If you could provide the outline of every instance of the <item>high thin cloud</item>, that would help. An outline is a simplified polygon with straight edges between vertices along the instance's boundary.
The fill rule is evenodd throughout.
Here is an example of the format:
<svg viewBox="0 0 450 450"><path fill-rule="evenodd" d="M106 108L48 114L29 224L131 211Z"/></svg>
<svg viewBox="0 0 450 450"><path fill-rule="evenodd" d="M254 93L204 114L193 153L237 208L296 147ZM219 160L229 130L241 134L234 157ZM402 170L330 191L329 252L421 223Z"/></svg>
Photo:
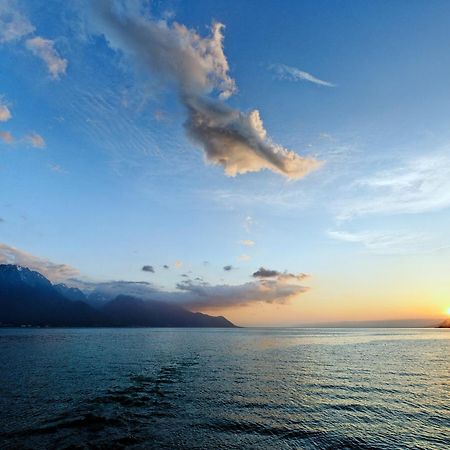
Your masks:
<svg viewBox="0 0 450 450"><path fill-rule="evenodd" d="M256 110L247 114L226 105L224 101L236 91L234 80L228 74L229 66L223 50L223 24L213 23L210 36L204 37L180 24L153 20L137 13L135 7L115 8L115 2L110 0L95 1L94 9L97 13L96 31L104 35L112 48L122 51L136 61L138 66L159 77L161 81L170 83L177 90L180 99L187 111L186 130L189 137L203 148L206 160L212 164L221 165L227 175L231 176L267 169L293 179L302 177L322 164L314 158L305 158L271 141Z"/></svg>
<svg viewBox="0 0 450 450"><path fill-rule="evenodd" d="M277 78L284 80L295 81L305 81L313 83L318 85L330 87L335 87L334 84L327 81L322 80L314 76L309 73L293 67L282 64L274 64L269 66L270 70L274 72Z"/></svg>
<svg viewBox="0 0 450 450"><path fill-rule="evenodd" d="M52 281L59 282L74 277L78 276L79 272L74 268L66 264L56 264L46 259L40 258L11 246L1 243L0 244L0 264L14 264L30 268L39 272Z"/></svg>
<svg viewBox="0 0 450 450"><path fill-rule="evenodd" d="M342 202L339 206L338 218L343 219L372 214L411 214L435 211L450 207L450 158L447 152L419 158L406 162L402 166L376 173L374 176L359 180L353 184L355 196Z"/></svg>
<svg viewBox="0 0 450 450"><path fill-rule="evenodd" d="M15 8L15 1L2 0L0 4L0 43L5 43L18 40L31 33L35 30L34 26L30 23L28 19Z"/></svg>
<svg viewBox="0 0 450 450"><path fill-rule="evenodd" d="M41 149L45 147L46 145L44 138L40 135L36 133L31 133L25 137L26 140L32 147Z"/></svg>
<svg viewBox="0 0 450 450"><path fill-rule="evenodd" d="M58 53L54 47L54 41L37 36L26 41L27 48L36 56L43 60L47 67L48 71L53 79L58 79L62 75L66 73L68 63L66 59L62 58Z"/></svg>
<svg viewBox="0 0 450 450"><path fill-rule="evenodd" d="M330 238L342 241L361 245L371 253L391 255L420 253L429 251L432 246L436 250L439 246L432 244L432 237L428 233L389 231L366 231L354 232L330 230L326 233Z"/></svg>

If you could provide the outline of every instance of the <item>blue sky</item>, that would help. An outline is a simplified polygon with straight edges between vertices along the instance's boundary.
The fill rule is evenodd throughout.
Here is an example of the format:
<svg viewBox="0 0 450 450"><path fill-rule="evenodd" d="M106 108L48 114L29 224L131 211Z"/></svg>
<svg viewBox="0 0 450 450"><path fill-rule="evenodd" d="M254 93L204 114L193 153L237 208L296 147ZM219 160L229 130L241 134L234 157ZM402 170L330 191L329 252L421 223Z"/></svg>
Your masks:
<svg viewBox="0 0 450 450"><path fill-rule="evenodd" d="M450 291L445 272L449 262L450 150L450 91L447 86L450 73L450 3L442 1L354 2L286 1L281 8L277 2L182 1L166 2L84 2L30 2L10 0L0 4L0 244L0 261L28 263L56 280L65 278L50 264L67 264L67 277L95 281L127 280L147 282L162 292L190 293L201 281L213 298L216 288L276 289L269 299L253 297L242 306L221 293L223 312L246 323L289 323L341 317L341 310L353 318L439 315L448 304ZM251 276L260 267L290 274L309 273L308 279L261 278ZM214 39L211 29L213 22L226 25ZM152 265L155 273L141 271L143 265Z"/></svg>

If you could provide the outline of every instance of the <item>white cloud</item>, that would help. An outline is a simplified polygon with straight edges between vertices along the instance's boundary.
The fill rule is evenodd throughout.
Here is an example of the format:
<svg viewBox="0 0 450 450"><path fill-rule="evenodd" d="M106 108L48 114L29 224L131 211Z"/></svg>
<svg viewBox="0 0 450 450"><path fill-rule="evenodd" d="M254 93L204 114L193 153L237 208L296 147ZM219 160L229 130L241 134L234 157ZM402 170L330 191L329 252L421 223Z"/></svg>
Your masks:
<svg viewBox="0 0 450 450"><path fill-rule="evenodd" d="M294 67L289 66L282 64L273 64L268 67L276 74L277 78L284 80L297 81L305 81L313 83L318 85L330 87L335 87L335 85L329 82L320 79L314 76L307 72L298 69Z"/></svg>
<svg viewBox="0 0 450 450"><path fill-rule="evenodd" d="M36 133L31 133L25 137L26 141L32 146L35 148L44 148L46 145L44 138L40 135Z"/></svg>
<svg viewBox="0 0 450 450"><path fill-rule="evenodd" d="M346 242L360 244L365 247L368 251L378 254L405 254L420 253L429 250L433 239L430 234L404 231L385 231L363 231L359 232L337 231L330 230L326 234L331 238Z"/></svg>
<svg viewBox="0 0 450 450"><path fill-rule="evenodd" d="M74 268L66 264L56 264L46 259L40 258L11 246L1 243L0 244L0 264L13 264L23 266L39 272L55 283L73 277L78 276L79 272Z"/></svg>
<svg viewBox="0 0 450 450"><path fill-rule="evenodd" d="M60 56L54 47L54 41L37 36L26 41L26 46L32 53L44 61L50 74L53 79L58 79L61 75L66 73L66 69L68 64L67 60Z"/></svg>
<svg viewBox="0 0 450 450"><path fill-rule="evenodd" d="M255 245L255 241L248 239L243 239L245 240L240 240L239 243L244 246L250 247Z"/></svg>
<svg viewBox="0 0 450 450"><path fill-rule="evenodd" d="M338 218L343 219L348 219L352 217L373 214L411 214L435 211L450 207L450 156L447 152L419 158L407 162L400 167L379 172L373 176L356 181L351 187L355 193L353 197L345 199L338 207Z"/></svg>
<svg viewBox="0 0 450 450"><path fill-rule="evenodd" d="M0 4L0 43L6 43L21 39L23 37L33 32L35 28L24 15L23 15L15 8L14 1L3 0Z"/></svg>
<svg viewBox="0 0 450 450"><path fill-rule="evenodd" d="M251 256L246 254L242 254L237 257L238 262L239 261L247 261L251 260Z"/></svg>
<svg viewBox="0 0 450 450"><path fill-rule="evenodd" d="M94 3L97 20L93 25L96 32L104 35L111 47L124 53L136 62L137 67L142 68L165 83L169 83L177 90L180 100L186 108L187 118L185 125L188 136L203 149L206 161L223 167L226 175L231 176L267 169L293 179L300 178L320 167L321 163L312 157L303 157L275 143L268 137L258 111L254 110L247 114L226 105L223 101L236 91L235 83L228 73L229 67L223 48L223 24L213 22L210 35L205 37L181 24L153 20L137 13L136 3L117 9L111 0L103 0Z"/></svg>

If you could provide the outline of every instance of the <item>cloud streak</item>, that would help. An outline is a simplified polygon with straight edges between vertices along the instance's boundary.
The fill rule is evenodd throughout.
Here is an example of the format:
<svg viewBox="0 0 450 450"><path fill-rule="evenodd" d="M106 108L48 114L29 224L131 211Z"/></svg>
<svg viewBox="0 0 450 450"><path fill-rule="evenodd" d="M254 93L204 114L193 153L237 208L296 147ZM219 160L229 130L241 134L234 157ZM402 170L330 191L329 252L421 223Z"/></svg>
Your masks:
<svg viewBox="0 0 450 450"><path fill-rule="evenodd" d="M282 64L273 64L269 66L270 70L274 72L276 77L281 80L298 81L304 81L312 83L318 85L329 87L335 87L335 84L320 79L314 76L307 72L300 70L300 69Z"/></svg>
<svg viewBox="0 0 450 450"><path fill-rule="evenodd" d="M153 20L138 14L135 8L122 7L120 14L114 8L114 1L104 0L95 3L97 21L94 25L96 32L104 35L112 48L121 51L134 60L138 67L156 76L163 82L171 84L177 90L179 97L187 112L186 131L191 140L203 149L206 161L212 164L222 166L228 177L267 169L293 179L300 178L322 165L317 159L303 157L275 143L268 137L258 111L254 110L247 114L229 106L223 101L236 92L235 82L229 75L229 66L223 50L223 24L213 22L209 36L204 37L180 24Z"/></svg>
<svg viewBox="0 0 450 450"><path fill-rule="evenodd" d="M422 253L430 250L430 245L432 242L432 236L426 233L391 231L366 231L354 232L330 230L326 234L331 238L337 240L361 245L370 252L376 254L383 254L388 255L405 254Z"/></svg>

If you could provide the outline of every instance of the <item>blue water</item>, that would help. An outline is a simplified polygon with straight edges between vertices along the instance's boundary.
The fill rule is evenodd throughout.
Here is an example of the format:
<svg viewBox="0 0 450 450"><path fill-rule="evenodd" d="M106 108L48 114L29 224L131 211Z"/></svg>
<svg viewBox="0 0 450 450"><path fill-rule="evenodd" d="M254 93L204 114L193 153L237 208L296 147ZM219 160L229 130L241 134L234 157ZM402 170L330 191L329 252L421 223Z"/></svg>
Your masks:
<svg viewBox="0 0 450 450"><path fill-rule="evenodd" d="M355 330L319 329L234 329L230 330L194 329L0 329L0 447L8 449L87 448L185 448L208 449L226 448L373 449L450 449L450 330L426 329L359 329Z"/></svg>

